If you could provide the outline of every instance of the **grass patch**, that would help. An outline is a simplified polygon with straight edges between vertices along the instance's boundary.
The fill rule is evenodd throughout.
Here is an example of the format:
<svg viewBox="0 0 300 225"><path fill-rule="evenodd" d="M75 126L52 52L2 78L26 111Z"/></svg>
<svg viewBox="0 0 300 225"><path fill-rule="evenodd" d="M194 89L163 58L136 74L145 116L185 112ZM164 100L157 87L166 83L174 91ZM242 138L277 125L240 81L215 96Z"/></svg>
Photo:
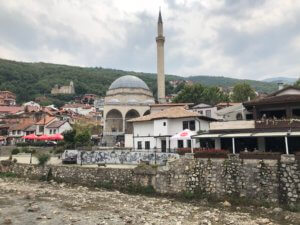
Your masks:
<svg viewBox="0 0 300 225"><path fill-rule="evenodd" d="M14 173L10 172L0 172L0 178L14 178L18 176Z"/></svg>
<svg viewBox="0 0 300 225"><path fill-rule="evenodd" d="M152 195L156 194L156 192L153 186L151 185L144 186L140 185L129 184L124 190L126 193L135 194Z"/></svg>
<svg viewBox="0 0 300 225"><path fill-rule="evenodd" d="M99 188L103 188L108 190L112 190L113 189L113 185L112 181L99 181L94 185Z"/></svg>

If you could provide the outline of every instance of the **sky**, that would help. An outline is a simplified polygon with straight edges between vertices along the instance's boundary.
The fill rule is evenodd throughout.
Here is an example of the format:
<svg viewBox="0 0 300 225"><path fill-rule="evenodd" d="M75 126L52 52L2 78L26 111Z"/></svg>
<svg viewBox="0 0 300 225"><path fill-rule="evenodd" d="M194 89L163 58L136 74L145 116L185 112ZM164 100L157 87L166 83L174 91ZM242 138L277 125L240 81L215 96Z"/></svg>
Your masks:
<svg viewBox="0 0 300 225"><path fill-rule="evenodd" d="M203 75L224 76L245 79L263 79L277 76L300 77L300 1L288 0L117 0L0 0L0 58L29 62L46 62L71 65L100 67L156 73L156 38L158 10L161 6L164 25L165 45L165 73L184 76Z"/></svg>

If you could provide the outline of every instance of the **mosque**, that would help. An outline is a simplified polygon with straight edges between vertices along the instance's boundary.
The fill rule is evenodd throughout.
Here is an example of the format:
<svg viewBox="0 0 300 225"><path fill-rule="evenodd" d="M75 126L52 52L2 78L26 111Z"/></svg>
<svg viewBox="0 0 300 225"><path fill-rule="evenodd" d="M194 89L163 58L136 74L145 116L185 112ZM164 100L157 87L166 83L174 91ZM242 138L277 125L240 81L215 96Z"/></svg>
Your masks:
<svg viewBox="0 0 300 225"><path fill-rule="evenodd" d="M103 133L105 140L109 144L113 144L118 141L124 141L125 134L132 134L133 130L132 123L125 122L128 120L145 115L150 114L150 105L155 104L155 100L151 91L145 82L136 76L126 75L115 80L110 86L106 94L104 101L103 115L104 117L104 126ZM157 49L157 87L158 91L157 96L157 103L165 103L165 85L164 62L164 46L165 38L163 35L163 25L161 13L159 10L157 33L158 31L158 36L156 37Z"/></svg>

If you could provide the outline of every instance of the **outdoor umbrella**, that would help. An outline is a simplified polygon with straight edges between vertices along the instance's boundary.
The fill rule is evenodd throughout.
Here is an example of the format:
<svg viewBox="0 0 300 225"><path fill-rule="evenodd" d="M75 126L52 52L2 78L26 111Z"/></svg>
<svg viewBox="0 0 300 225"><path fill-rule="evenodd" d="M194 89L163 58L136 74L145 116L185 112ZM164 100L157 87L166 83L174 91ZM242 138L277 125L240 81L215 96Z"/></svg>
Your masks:
<svg viewBox="0 0 300 225"><path fill-rule="evenodd" d="M63 140L64 139L63 135L62 135L58 133L50 136L49 135L49 140Z"/></svg>
<svg viewBox="0 0 300 225"><path fill-rule="evenodd" d="M39 136L38 139L39 140L49 140L49 136L44 134L44 135Z"/></svg>
<svg viewBox="0 0 300 225"><path fill-rule="evenodd" d="M188 129L186 129L172 136L171 139L172 140L191 140L191 147L191 151L193 154L193 139L192 141L191 138L192 136L196 134L197 133Z"/></svg>
<svg viewBox="0 0 300 225"><path fill-rule="evenodd" d="M34 134L30 134L22 137L25 139L30 140L34 140L39 139L37 138L39 137Z"/></svg>

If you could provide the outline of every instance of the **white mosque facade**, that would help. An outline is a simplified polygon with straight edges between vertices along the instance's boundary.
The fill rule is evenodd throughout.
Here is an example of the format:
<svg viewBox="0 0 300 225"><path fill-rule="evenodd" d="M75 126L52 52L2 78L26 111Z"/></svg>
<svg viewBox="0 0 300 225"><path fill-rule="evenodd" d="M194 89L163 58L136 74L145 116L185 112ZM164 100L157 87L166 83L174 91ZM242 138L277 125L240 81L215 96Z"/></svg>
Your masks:
<svg viewBox="0 0 300 225"><path fill-rule="evenodd" d="M114 81L110 86L106 94L104 105L104 135L117 135L132 134L132 123L126 123L127 120L149 114L150 112L150 105L155 103L153 95L146 83L138 77L127 75L119 78Z"/></svg>

